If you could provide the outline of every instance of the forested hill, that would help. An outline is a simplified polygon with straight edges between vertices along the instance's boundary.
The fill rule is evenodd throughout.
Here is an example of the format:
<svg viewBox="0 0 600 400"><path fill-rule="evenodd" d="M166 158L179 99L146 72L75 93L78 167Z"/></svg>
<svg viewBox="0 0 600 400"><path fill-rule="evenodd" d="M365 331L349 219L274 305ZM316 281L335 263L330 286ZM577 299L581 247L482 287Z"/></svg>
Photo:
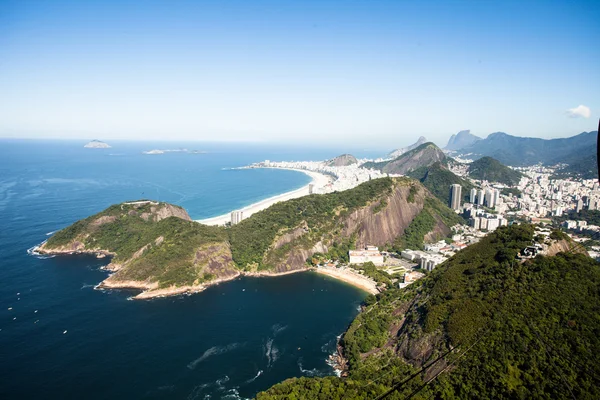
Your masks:
<svg viewBox="0 0 600 400"><path fill-rule="evenodd" d="M570 248L569 252L523 261L516 259L517 252L533 241L533 226L524 225L499 228L480 242L460 252L425 278L405 289L388 290L367 300L364 308L343 336L343 352L348 361L347 377L295 378L283 382L256 396L260 400L283 399L374 399L391 389L397 389L385 399L448 399L537 398L560 399L600 399L600 366L596 359L600 345L600 268L597 262L583 254L578 254L576 248L558 232L551 236L563 248Z"/></svg>
<svg viewBox="0 0 600 400"><path fill-rule="evenodd" d="M409 177L419 180L424 186L445 204L449 204L450 196L449 188L454 184L459 184L462 188L462 196L464 201L469 201L470 191L475 186L468 181L456 175L440 162L437 162L427 167L422 167L408 173Z"/></svg>
<svg viewBox="0 0 600 400"><path fill-rule="evenodd" d="M474 161L469 166L468 171L470 178L481 180L486 180L490 182L496 182L511 186L516 186L524 175L519 172L514 170L504 165L497 160L491 157L483 157Z"/></svg>

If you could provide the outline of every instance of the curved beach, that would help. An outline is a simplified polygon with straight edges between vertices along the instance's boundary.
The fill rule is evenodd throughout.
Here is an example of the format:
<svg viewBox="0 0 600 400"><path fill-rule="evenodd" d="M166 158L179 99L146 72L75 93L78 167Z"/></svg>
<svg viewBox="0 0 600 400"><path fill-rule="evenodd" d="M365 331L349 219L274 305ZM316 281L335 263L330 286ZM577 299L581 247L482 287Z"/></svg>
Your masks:
<svg viewBox="0 0 600 400"><path fill-rule="evenodd" d="M298 189L278 195L268 198L239 209L239 211L243 212L244 219L255 213L263 210L278 202L284 201L305 196L309 194L309 185L312 184L317 188L321 188L330 183L333 179L331 176L303 169L283 168L275 168L278 169L288 169L304 173L312 178L312 181L308 184ZM229 213L206 219L195 221L207 225L225 225L226 223L231 221L231 211Z"/></svg>

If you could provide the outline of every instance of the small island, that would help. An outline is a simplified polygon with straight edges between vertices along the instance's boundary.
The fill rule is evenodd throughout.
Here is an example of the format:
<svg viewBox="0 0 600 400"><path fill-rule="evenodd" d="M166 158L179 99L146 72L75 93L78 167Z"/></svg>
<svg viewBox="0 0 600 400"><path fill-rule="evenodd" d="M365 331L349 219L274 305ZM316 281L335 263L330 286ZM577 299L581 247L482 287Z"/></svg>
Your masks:
<svg viewBox="0 0 600 400"><path fill-rule="evenodd" d="M110 148L112 147L108 144L99 140L93 140L83 146L85 147L83 148Z"/></svg>

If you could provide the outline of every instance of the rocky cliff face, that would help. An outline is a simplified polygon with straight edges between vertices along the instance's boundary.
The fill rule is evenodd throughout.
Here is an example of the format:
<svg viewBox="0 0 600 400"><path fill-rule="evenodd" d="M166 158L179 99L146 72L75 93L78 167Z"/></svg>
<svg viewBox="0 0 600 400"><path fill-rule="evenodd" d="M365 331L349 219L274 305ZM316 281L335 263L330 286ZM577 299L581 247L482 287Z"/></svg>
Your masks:
<svg viewBox="0 0 600 400"><path fill-rule="evenodd" d="M306 260L316 253L326 253L334 241L353 240L356 248L363 248L368 245L383 246L390 244L397 238L403 235L405 230L413 220L423 209L426 200L433 197L431 193L418 182L405 180L395 185L391 193L364 207L359 208L348 214L341 213L330 230L330 234L314 237L304 223L284 234L279 236L265 256L265 260L269 264L273 264L276 272L284 272L306 268ZM436 216L436 224L433 230L429 234L434 241L448 233L449 229L440 218Z"/></svg>
<svg viewBox="0 0 600 400"><path fill-rule="evenodd" d="M451 136L445 149L455 151L469 146L482 139L479 137L470 133L470 130L464 130L455 135Z"/></svg>

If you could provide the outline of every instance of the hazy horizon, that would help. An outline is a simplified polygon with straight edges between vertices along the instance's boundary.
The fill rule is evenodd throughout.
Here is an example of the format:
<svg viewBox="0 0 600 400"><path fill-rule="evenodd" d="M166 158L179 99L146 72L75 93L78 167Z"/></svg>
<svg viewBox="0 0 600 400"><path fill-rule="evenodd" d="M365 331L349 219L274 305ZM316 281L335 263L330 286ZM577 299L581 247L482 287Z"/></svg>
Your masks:
<svg viewBox="0 0 600 400"><path fill-rule="evenodd" d="M267 1L176 2L85 2L63 1L40 2L8 1L0 2L0 138L109 140L257 142L334 144L346 140L364 147L391 148L409 145L421 135L443 147L451 135L466 129L481 137L500 131L517 136L549 138L567 137L596 129L600 112L600 74L596 73L600 60L600 28L594 18L600 14L600 3L592 1L558 2L489 2L329 1L290 3Z"/></svg>

